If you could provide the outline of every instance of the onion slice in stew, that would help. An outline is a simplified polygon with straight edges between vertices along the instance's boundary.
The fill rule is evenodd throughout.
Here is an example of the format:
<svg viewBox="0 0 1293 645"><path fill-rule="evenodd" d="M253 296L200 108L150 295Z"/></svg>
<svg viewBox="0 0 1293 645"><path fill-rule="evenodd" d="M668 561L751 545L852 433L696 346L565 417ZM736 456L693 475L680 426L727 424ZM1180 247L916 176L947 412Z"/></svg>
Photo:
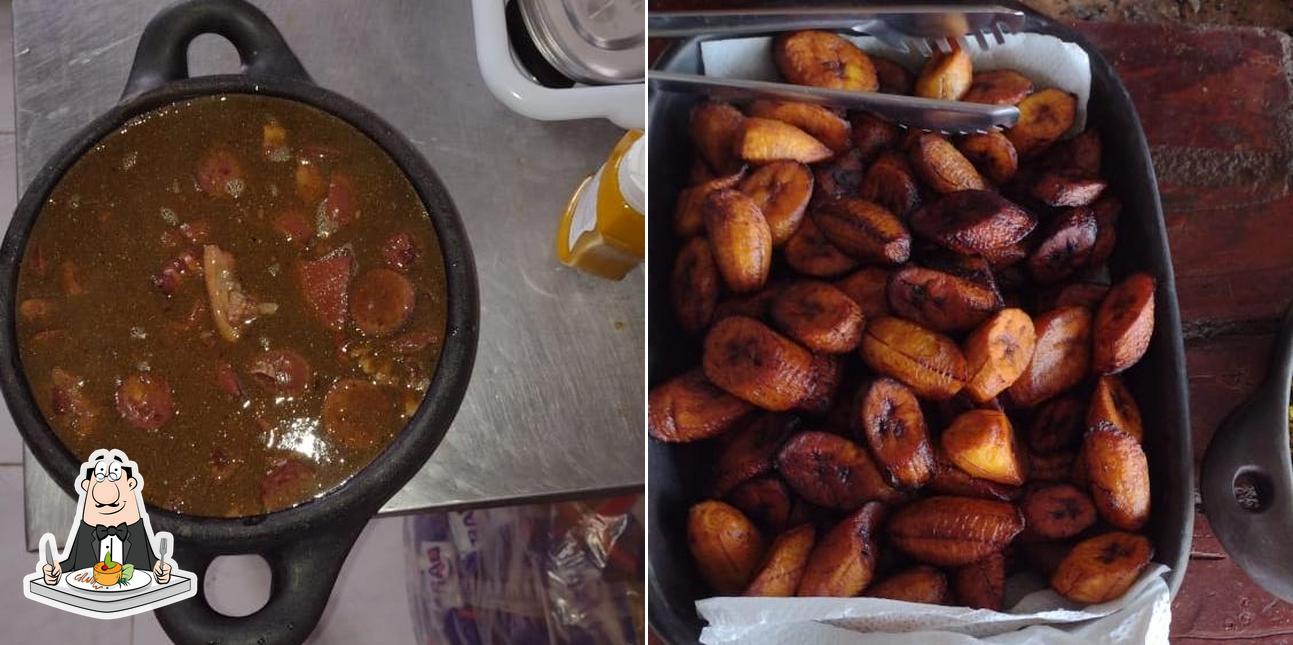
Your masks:
<svg viewBox="0 0 1293 645"><path fill-rule="evenodd" d="M215 325L223 338L228 341L237 341L241 335L241 326L254 320L257 315L272 314L278 309L276 303L257 303L256 300L244 293L235 273L235 262L232 255L215 245L205 245L203 251L203 268L205 284Z"/></svg>

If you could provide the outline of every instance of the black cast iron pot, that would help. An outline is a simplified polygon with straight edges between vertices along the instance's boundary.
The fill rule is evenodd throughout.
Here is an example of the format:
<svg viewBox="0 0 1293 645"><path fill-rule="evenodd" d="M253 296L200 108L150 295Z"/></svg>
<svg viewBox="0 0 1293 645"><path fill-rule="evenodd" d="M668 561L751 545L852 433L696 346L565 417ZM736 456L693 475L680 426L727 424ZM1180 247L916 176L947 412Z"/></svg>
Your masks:
<svg viewBox="0 0 1293 645"><path fill-rule="evenodd" d="M150 507L151 527L175 534L177 563L201 578L214 556L257 552L268 561L273 575L269 600L261 610L244 617L227 617L214 611L202 595L156 610L160 624L178 642L286 644L303 642L320 619L342 563L368 519L417 472L438 446L457 411L468 384L477 344L479 310L476 275L467 235L449 195L429 164L401 134L363 106L315 85L268 17L243 0L192 0L170 6L155 17L144 30L121 102L71 138L44 166L21 198L0 250L0 343L6 359L0 361L0 387L21 433L42 466L72 494L80 461L61 443L43 417L28 386L17 349L15 322L15 290L26 241L50 191L85 151L137 115L174 102L211 94L260 94L298 101L336 116L360 130L384 149L409 179L427 208L442 248L447 280L447 334L435 375L420 406L408 425L373 462L335 490L294 508L248 518L211 518L182 515ZM243 64L242 74L188 78L186 53L193 38L206 33L222 35L235 46Z"/></svg>
<svg viewBox="0 0 1293 645"><path fill-rule="evenodd" d="M1051 35L1080 46L1089 57L1092 76L1087 125L1100 128L1103 144L1103 162L1111 191L1125 204L1118 225L1118 244L1109 265L1114 281L1134 271L1147 271L1157 277L1155 333L1145 358L1123 375L1146 420L1145 445L1151 476L1151 519L1144 531L1154 543L1156 561L1172 567L1166 581L1173 595L1179 589L1189 557L1194 515L1191 441L1183 344L1170 254L1150 153L1132 101L1111 65L1081 35L1010 0L994 2L1026 13L1025 31ZM711 465L700 460L698 449L651 440L648 447L649 622L657 634L674 643L695 642L702 626L694 601L711 595L695 568L686 541L687 510L701 498ZM649 99L650 203L673 205L685 185L692 155L688 133L689 112L698 97L653 91ZM652 270L648 276L649 320L648 355L649 383L654 385L699 363L699 344L689 339L673 319L668 294L669 270ZM681 242L673 235L670 217L650 218L650 266L669 268ZM699 37L677 43L660 57L652 69L703 74Z"/></svg>

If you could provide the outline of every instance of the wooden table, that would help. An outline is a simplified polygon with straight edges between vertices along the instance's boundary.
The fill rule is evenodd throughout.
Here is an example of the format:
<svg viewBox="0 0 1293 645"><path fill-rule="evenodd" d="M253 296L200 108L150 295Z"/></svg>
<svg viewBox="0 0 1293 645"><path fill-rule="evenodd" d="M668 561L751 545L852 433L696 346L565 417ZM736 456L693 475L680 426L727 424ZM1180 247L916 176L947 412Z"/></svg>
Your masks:
<svg viewBox="0 0 1293 645"><path fill-rule="evenodd" d="M1293 51L1293 38L1274 30L1170 25L1076 22L1071 25L1091 39L1113 64L1133 97L1153 153L1173 256L1185 335L1196 468L1220 420L1252 391L1262 376L1278 319L1293 298L1293 197L1289 190L1293 168L1293 67L1286 52ZM1227 557L1201 511L1197 514L1191 559L1184 583L1173 605L1172 638L1177 643L1210 643L1218 641L1293 642L1293 605L1278 600L1257 586ZM651 10L729 7L743 3L720 0L654 0Z"/></svg>

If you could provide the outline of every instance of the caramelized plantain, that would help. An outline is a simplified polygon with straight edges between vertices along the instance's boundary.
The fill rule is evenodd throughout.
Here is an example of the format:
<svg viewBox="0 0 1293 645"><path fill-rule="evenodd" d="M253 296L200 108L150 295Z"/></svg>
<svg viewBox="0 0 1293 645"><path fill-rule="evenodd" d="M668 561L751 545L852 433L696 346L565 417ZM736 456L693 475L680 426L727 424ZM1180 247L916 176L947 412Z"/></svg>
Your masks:
<svg viewBox="0 0 1293 645"><path fill-rule="evenodd" d="M867 113L857 112L850 114L849 118L852 128L854 149L858 150L863 161L870 161L883 151L893 147L898 143L901 131L897 126L890 122Z"/></svg>
<svg viewBox="0 0 1293 645"><path fill-rule="evenodd" d="M1108 184L1103 179L1076 176L1068 173L1049 172L1044 174L1032 185L1031 195L1051 207L1070 207L1091 205L1102 193Z"/></svg>
<svg viewBox="0 0 1293 645"><path fill-rule="evenodd" d="M1041 166L1046 169L1070 174L1079 177L1095 177L1100 174L1101 166L1102 146L1098 131L1089 128L1070 139L1059 142L1050 148L1042 161Z"/></svg>
<svg viewBox="0 0 1293 645"><path fill-rule="evenodd" d="M910 167L906 160L900 153L888 152L880 155L867 171L862 180L857 195L863 199L877 203L903 219L919 205L920 197L919 189Z"/></svg>
<svg viewBox="0 0 1293 645"><path fill-rule="evenodd" d="M936 456L936 467L934 477L929 481L928 490L941 495L968 497L1002 501L1009 501L1017 498L1020 494L1019 487L1008 486L987 480L973 477L953 464L942 456Z"/></svg>
<svg viewBox="0 0 1293 645"><path fill-rule="evenodd" d="M688 521L688 542L690 550L703 579L720 595L732 595L740 592L754 574L764 554L765 542L758 530L740 511L721 501L709 500L694 505L690 510Z"/></svg>
<svg viewBox="0 0 1293 645"><path fill-rule="evenodd" d="M960 604L973 609L987 609L999 611L1003 608L1006 564L1005 557L1000 553L993 553L978 561L958 568L953 576L953 585Z"/></svg>
<svg viewBox="0 0 1293 645"><path fill-rule="evenodd" d="M912 215L910 223L915 232L950 250L965 254L978 254L1011 245L1024 239L1036 226L1037 220L1031 213L993 192L978 190L951 193L919 209Z"/></svg>
<svg viewBox="0 0 1293 645"><path fill-rule="evenodd" d="M901 499L902 495L887 484L875 463L863 447L842 436L821 431L806 431L793 437L785 443L777 457L776 466L789 486L804 500L823 507L847 510L855 509L872 500L891 502Z"/></svg>
<svg viewBox="0 0 1293 645"><path fill-rule="evenodd" d="M1059 139L1072 127L1076 117L1076 98L1072 95L1057 89L1045 89L1032 94L1027 97L1017 105L1021 115L1015 125L1007 130L1006 134L1013 144L1021 157L1029 157L1043 150Z"/></svg>
<svg viewBox="0 0 1293 645"><path fill-rule="evenodd" d="M814 177L806 165L792 161L776 161L760 167L739 183L739 190L749 196L766 219L772 238L773 247L779 247L791 238L802 222L805 210L813 193Z"/></svg>
<svg viewBox="0 0 1293 645"><path fill-rule="evenodd" d="M846 294L860 306L865 317L869 319L890 315L887 296L887 285L891 272L881 267L865 267L835 282L835 286Z"/></svg>
<svg viewBox="0 0 1293 645"><path fill-rule="evenodd" d="M1105 266L1111 256L1117 241L1117 226L1121 208L1121 202L1115 197L1105 194L1091 206L1096 223L1096 238L1089 256L1087 270L1096 271Z"/></svg>
<svg viewBox="0 0 1293 645"><path fill-rule="evenodd" d="M758 99L748 104L746 111L749 116L778 120L797 127L815 138L836 153L843 152L851 147L852 136L850 123L834 111L822 106L806 103L765 99Z"/></svg>
<svg viewBox="0 0 1293 645"><path fill-rule="evenodd" d="M736 187L744 175L744 166L742 169L730 175L709 180L681 191L678 198L674 213L674 230L679 237L684 238L702 235L705 231L705 227L703 207L707 198L712 192Z"/></svg>
<svg viewBox="0 0 1293 645"><path fill-rule="evenodd" d="M753 200L741 192L729 189L712 192L707 198L703 207L706 229L718 270L728 288L735 293L748 293L762 288L767 280L772 258L772 239L768 223Z"/></svg>
<svg viewBox="0 0 1293 645"><path fill-rule="evenodd" d="M872 382L866 389L860 405L857 426L878 463L892 483L898 487L912 489L921 487L933 477L936 465L923 414L916 396L905 386L894 380L882 377Z"/></svg>
<svg viewBox="0 0 1293 645"><path fill-rule="evenodd" d="M1086 411L1083 399L1075 393L1067 393L1049 399L1036 409L1026 434L1026 441L1030 449L1039 453L1052 453L1072 449L1078 445L1086 428L1085 415Z"/></svg>
<svg viewBox="0 0 1293 645"><path fill-rule="evenodd" d="M726 496L739 484L771 472L774 467L775 457L787 439L798 430L799 422L793 415L763 414L754 418L744 426L722 436L713 468L713 492L716 497Z"/></svg>
<svg viewBox="0 0 1293 645"><path fill-rule="evenodd" d="M877 551L876 534L886 513L885 507L877 502L870 502L846 517L827 532L818 542L810 554L797 590L798 596L833 597L849 597L858 595L867 587L874 575Z"/></svg>
<svg viewBox="0 0 1293 645"><path fill-rule="evenodd" d="M1046 284L1058 282L1072 275L1086 266L1096 239L1096 222L1090 207L1074 207L1055 215L1042 234L1041 240L1026 262L1031 276L1039 283Z"/></svg>
<svg viewBox="0 0 1293 645"><path fill-rule="evenodd" d="M766 320L773 300L788 283L784 281L776 281L768 284L762 289L751 294L734 295L720 301L712 318L712 322L716 322L724 318L735 316L744 316L761 320Z"/></svg>
<svg viewBox="0 0 1293 645"><path fill-rule="evenodd" d="M1097 380L1085 419L1087 426L1092 427L1098 426L1103 421L1132 436L1138 441L1143 442L1143 424L1137 403L1120 378L1115 375L1104 375Z"/></svg>
<svg viewBox="0 0 1293 645"><path fill-rule="evenodd" d="M1128 590L1149 563L1153 552L1149 540L1141 535L1114 531L1079 542L1060 563L1051 577L1051 586L1062 595L1072 601L1092 604L1105 602L1119 598Z"/></svg>
<svg viewBox="0 0 1293 645"><path fill-rule="evenodd" d="M687 442L710 438L722 434L753 410L753 406L726 393L709 382L700 370L696 369L673 378L651 389L648 399L648 431L653 438L668 442Z"/></svg>
<svg viewBox="0 0 1293 645"><path fill-rule="evenodd" d="M1092 360L1095 371L1101 374L1113 374L1121 372L1138 362L1148 349L1154 326L1154 295L1156 288L1156 280L1148 274L1142 272L1133 274L1111 288L1096 313L1094 323L1094 347Z"/></svg>
<svg viewBox="0 0 1293 645"><path fill-rule="evenodd" d="M874 371L901 381L922 397L938 400L950 398L960 391L966 381L966 362L959 349L951 339L914 323L893 317L883 317L870 321L864 332L861 348L862 358Z"/></svg>
<svg viewBox="0 0 1293 645"><path fill-rule="evenodd" d="M910 95L914 88L914 77L911 72L897 62L881 56L869 55L876 72L879 87L877 91L884 93L903 95Z"/></svg>
<svg viewBox="0 0 1293 645"><path fill-rule="evenodd" d="M1028 534L1048 539L1061 539L1075 536L1095 524L1097 518L1095 507L1089 495L1071 484L1057 483L1035 487L1026 492L1020 503L1024 516Z"/></svg>
<svg viewBox="0 0 1293 645"><path fill-rule="evenodd" d="M1034 320L1036 335L1035 349L1027 368L1007 390L1012 403L1022 407L1031 407L1076 385L1089 373L1091 361L1091 312L1084 307L1062 307L1044 313Z"/></svg>
<svg viewBox="0 0 1293 645"><path fill-rule="evenodd" d="M1012 503L965 497L935 496L915 501L898 509L888 522L888 531L892 545L920 561L939 566L961 566L975 562L991 554L1002 551L1023 529L1023 517Z"/></svg>
<svg viewBox="0 0 1293 645"><path fill-rule="evenodd" d="M766 410L785 411L795 407L814 394L816 371L813 355L802 347L756 320L740 315L721 319L711 327L704 342L703 363L705 374L714 384L738 397Z"/></svg>
<svg viewBox="0 0 1293 645"><path fill-rule="evenodd" d="M827 202L811 211L811 217L828 241L838 249L855 258L864 261L893 264L905 262L910 255L911 237L902 221L892 213L880 205L862 199L845 198Z"/></svg>
<svg viewBox="0 0 1293 645"><path fill-rule="evenodd" d="M686 242L676 257L671 277L670 296L675 317L682 328L688 334L698 334L710 324L720 295L721 280L709 242L705 238L695 237Z"/></svg>
<svg viewBox="0 0 1293 645"><path fill-rule="evenodd" d="M804 523L777 536L768 548L764 559L750 583L746 586L743 595L765 597L789 597L795 594L816 541L815 531L811 525Z"/></svg>
<svg viewBox="0 0 1293 645"><path fill-rule="evenodd" d="M1017 71L1010 69L1002 69L975 73L972 77L969 89L960 100L970 102L1000 105L1017 105L1033 92L1034 86L1031 80Z"/></svg>
<svg viewBox="0 0 1293 645"><path fill-rule="evenodd" d="M868 587L865 592L864 596L920 603L937 604L950 604L950 597L947 576L937 568L927 565L918 565L897 573Z"/></svg>
<svg viewBox="0 0 1293 645"><path fill-rule="evenodd" d="M986 402L1010 387L1027 368L1035 348L1036 337L1032 319L1022 309L1008 308L999 311L973 331L964 341L963 349L967 364L968 379L965 391L977 402Z"/></svg>
<svg viewBox="0 0 1293 645"><path fill-rule="evenodd" d="M972 476L1011 486L1021 485L1026 479L1026 463L1022 458L1012 426L1005 413L994 410L978 409L965 412L955 418L951 425L944 430L940 438L942 452L952 463Z"/></svg>
<svg viewBox="0 0 1293 645"><path fill-rule="evenodd" d="M954 145L941 135L932 133L923 133L917 137L909 152L911 164L915 171L931 189L942 194L968 190L982 190L986 188L986 184L976 168Z"/></svg>
<svg viewBox="0 0 1293 645"><path fill-rule="evenodd" d="M1059 482L1074 481L1073 474L1077 453L1069 450L1062 450L1057 452L1043 453L1033 452L1029 453L1029 474L1028 478L1030 482Z"/></svg>
<svg viewBox="0 0 1293 645"><path fill-rule="evenodd" d="M909 265L893 273L887 288L888 299L891 310L898 315L940 332L958 332L976 327L1004 305L999 293L982 283L933 269Z"/></svg>
<svg viewBox="0 0 1293 645"><path fill-rule="evenodd" d="M782 331L812 351L828 353L844 353L854 350L860 342L865 321L861 308L842 291L824 282L806 280L793 283L786 287L772 304L771 318Z"/></svg>
<svg viewBox="0 0 1293 645"><path fill-rule="evenodd" d="M820 353L813 356L813 377L811 383L811 390L808 396L800 402L798 409L815 416L824 415L829 411L834 400L836 392L840 383L843 378L844 364L840 357L829 354Z"/></svg>
<svg viewBox="0 0 1293 645"><path fill-rule="evenodd" d="M852 43L837 34L820 31L799 31L779 35L773 41L773 59L782 76L790 83L853 91L872 92L878 89L878 81L875 69L869 57Z"/></svg>
<svg viewBox="0 0 1293 645"><path fill-rule="evenodd" d="M1126 530L1136 530L1143 527L1148 518L1150 507L1150 481L1146 456L1137 439L1105 422L1089 430L1084 440L1082 458L1085 465L1093 499L1101 518L1115 527Z"/></svg>
<svg viewBox="0 0 1293 645"><path fill-rule="evenodd" d="M725 497L726 501L741 511L760 527L773 532L779 532L787 528L793 513L794 500L787 485L777 475L765 475L748 479L734 487Z"/></svg>
<svg viewBox="0 0 1293 645"><path fill-rule="evenodd" d="M782 160L798 161L804 163L812 163L828 159L834 155L830 148L799 128L781 121L757 117L747 117L738 131L735 140L735 150L738 157L748 162L761 163Z"/></svg>
<svg viewBox="0 0 1293 645"><path fill-rule="evenodd" d="M914 93L919 97L959 102L971 86L973 75L972 63L968 53L955 45L951 52L937 52L925 64L915 82Z"/></svg>
<svg viewBox="0 0 1293 645"><path fill-rule="evenodd" d="M1018 169L1018 158L1014 146L1006 136L997 130L986 132L969 134L960 138L957 143L958 149L974 166L981 173L997 184L1005 184L1013 178Z"/></svg>
<svg viewBox="0 0 1293 645"><path fill-rule="evenodd" d="M815 190L812 196L812 203L818 203L835 199L857 196L864 178L866 169L861 151L853 148L828 161L817 164L814 170Z"/></svg>
<svg viewBox="0 0 1293 645"><path fill-rule="evenodd" d="M784 254L787 264L797 273L815 277L828 278L846 273L857 267L858 262L831 244L822 233L811 217L804 219L797 230L784 247Z"/></svg>
<svg viewBox="0 0 1293 645"><path fill-rule="evenodd" d="M1049 290L1039 297L1037 303L1037 308L1042 311L1059 307L1070 306L1082 306L1094 311L1099 305L1109 290L1109 285L1091 282L1072 282Z"/></svg>
<svg viewBox="0 0 1293 645"><path fill-rule="evenodd" d="M727 103L717 102L702 102L692 109L690 120L690 134L694 147L699 155L716 175L727 175L742 164L735 157L733 151L735 139L746 117L738 109Z"/></svg>

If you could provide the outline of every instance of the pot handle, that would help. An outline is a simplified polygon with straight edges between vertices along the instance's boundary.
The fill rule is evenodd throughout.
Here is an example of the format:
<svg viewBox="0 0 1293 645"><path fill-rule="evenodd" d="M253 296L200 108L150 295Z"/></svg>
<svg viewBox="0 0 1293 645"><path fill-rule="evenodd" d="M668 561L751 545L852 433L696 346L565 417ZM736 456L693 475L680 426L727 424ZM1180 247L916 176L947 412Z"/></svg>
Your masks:
<svg viewBox="0 0 1293 645"><path fill-rule="evenodd" d="M1209 445L1201 465L1200 481L1204 510L1213 531L1229 555L1252 579L1269 592L1293 603L1293 543L1289 539L1289 531L1293 526L1293 473L1288 432L1290 387L1293 379L1293 307L1285 315L1271 355L1271 364L1264 380L1253 395L1232 412L1218 428ZM1252 497L1241 504L1236 494L1236 488L1246 489Z"/></svg>
<svg viewBox="0 0 1293 645"><path fill-rule="evenodd" d="M260 10L244 0L186 0L166 7L148 23L142 33L122 98L129 99L174 81L188 78L188 48L192 40L202 34L212 33L225 37L237 49L245 74L253 76L288 78L310 82L310 77L271 20Z"/></svg>
<svg viewBox="0 0 1293 645"><path fill-rule="evenodd" d="M344 526L330 525L307 536L263 553L271 569L270 597L262 608L248 616L234 617L221 614L210 606L201 587L195 597L154 610L158 621L169 637L177 643L210 643L258 645L296 645L304 641L314 629L324 611L343 562L367 521L359 521ZM216 554L195 548L185 548L181 562L200 582ZM179 544L177 550L190 545Z"/></svg>

